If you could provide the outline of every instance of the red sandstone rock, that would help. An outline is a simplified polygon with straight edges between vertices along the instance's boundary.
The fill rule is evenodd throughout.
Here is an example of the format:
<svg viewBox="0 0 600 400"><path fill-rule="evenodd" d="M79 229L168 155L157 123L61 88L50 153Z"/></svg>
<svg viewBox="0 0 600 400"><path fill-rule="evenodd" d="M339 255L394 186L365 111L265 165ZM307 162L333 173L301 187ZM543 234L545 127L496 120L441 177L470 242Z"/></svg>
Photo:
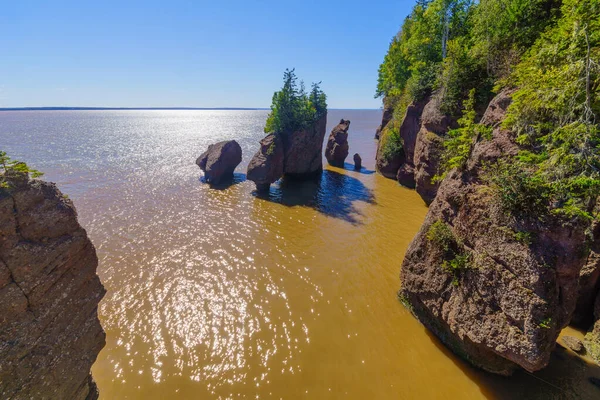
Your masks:
<svg viewBox="0 0 600 400"><path fill-rule="evenodd" d="M98 262L95 249L77 220L76 212L72 202L63 196L54 184L36 180L27 181L23 184L13 185L11 189L0 191L0 399L95 399L99 395L90 374L90 368L105 343L105 335L97 317L97 307L105 291L96 274Z"/></svg>
<svg viewBox="0 0 600 400"><path fill-rule="evenodd" d="M343 168L345 160L349 153L348 136L348 131L351 121L342 119L339 124L334 127L328 139L328 140L325 152L325 156L330 165Z"/></svg>
<svg viewBox="0 0 600 400"><path fill-rule="evenodd" d="M522 220L514 222L497 209L485 184L478 176L483 160L491 161L508 154L515 154L517 148L508 132L502 130L497 122L501 120L509 102L504 91L491 104L502 105L487 113L485 121L495 127L491 140L481 140L476 143L465 171L452 170L442 182L421 229L410 245L402 265L401 275L402 287L400 294L410 305L416 317L456 353L475 365L491 372L507 375L520 366L529 371L536 371L547 365L559 333L570 321L578 296L578 283L580 271L586 261L585 242L586 225L580 224L571 225L549 218L546 222ZM457 247L470 257L467 266L459 271L452 272L443 267L448 252L441 251L427 236L430 226L440 221L449 229ZM532 243L517 240L512 233L516 222L520 230L531 232Z"/></svg>
<svg viewBox="0 0 600 400"><path fill-rule="evenodd" d="M206 182L214 184L219 184L232 179L235 168L239 165L242 160L242 150L239 144L234 140L224 141L209 145L208 149L196 160L196 164L200 167L205 174Z"/></svg>

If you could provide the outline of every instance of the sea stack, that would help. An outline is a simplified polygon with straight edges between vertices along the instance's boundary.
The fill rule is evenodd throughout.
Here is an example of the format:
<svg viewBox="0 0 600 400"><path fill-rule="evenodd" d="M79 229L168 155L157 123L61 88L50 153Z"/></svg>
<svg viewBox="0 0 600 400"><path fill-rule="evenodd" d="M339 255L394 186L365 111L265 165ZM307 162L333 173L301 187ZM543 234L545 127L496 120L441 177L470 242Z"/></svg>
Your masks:
<svg viewBox="0 0 600 400"><path fill-rule="evenodd" d="M354 163L354 168L356 171L360 171L362 167L362 160L359 154L357 153L355 153L353 157Z"/></svg>
<svg viewBox="0 0 600 400"><path fill-rule="evenodd" d="M345 160L349 153L348 136L348 130L351 122L348 120L341 119L339 124L335 126L329 136L325 152L325 156L330 165L343 168Z"/></svg>
<svg viewBox="0 0 600 400"><path fill-rule="evenodd" d="M310 93L305 92L303 84L298 87L297 80L294 70L286 69L283 79L284 83L280 91L276 91L272 98L271 111L268 115L264 130L268 135L261 142L261 147L249 164L247 172L247 179L254 181L259 191L266 191L270 185L282 176L301 180L319 177L323 169L322 160L322 153L327 121L327 110L326 95L320 88L318 83L313 83Z"/></svg>
<svg viewBox="0 0 600 400"><path fill-rule="evenodd" d="M249 164L247 172L247 178L255 182L258 190L263 191L268 189L269 185L283 176L301 180L313 178L322 172L322 150L326 129L327 113L325 112L313 125L307 128L294 131L271 133L261 140L261 147Z"/></svg>
<svg viewBox="0 0 600 400"><path fill-rule="evenodd" d="M98 262L95 249L84 230L77 221L77 214L72 202L58 190L54 184L38 180L30 180L27 174L10 172L0 176L6 187L0 189L0 397L8 399L67 399L90 400L99 396L89 370L105 343L105 334L98 319L97 307L105 291L96 273Z"/></svg>
<svg viewBox="0 0 600 400"><path fill-rule="evenodd" d="M224 141L209 145L208 149L196 160L196 163L205 174L206 182L213 184L218 184L229 181L233 178L233 172L242 160L242 150L239 144L234 140Z"/></svg>

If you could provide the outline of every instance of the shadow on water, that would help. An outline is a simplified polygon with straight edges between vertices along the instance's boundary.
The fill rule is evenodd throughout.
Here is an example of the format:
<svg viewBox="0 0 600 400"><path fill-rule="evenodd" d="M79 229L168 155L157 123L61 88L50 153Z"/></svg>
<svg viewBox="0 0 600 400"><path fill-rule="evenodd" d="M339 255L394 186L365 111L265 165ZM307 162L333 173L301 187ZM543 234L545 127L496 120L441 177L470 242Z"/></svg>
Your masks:
<svg viewBox="0 0 600 400"><path fill-rule="evenodd" d="M224 182L217 184L213 184L206 182L204 175L200 177L199 180L201 183L209 185L211 189L220 190L225 190L234 185L244 182L246 179L246 174L242 173L234 173L233 178Z"/></svg>
<svg viewBox="0 0 600 400"><path fill-rule="evenodd" d="M483 395L488 399L526 399L530 400L567 399L600 399L600 388L591 383L590 378L600 379L600 367L589 363L559 345L555 349L551 355L550 361L547 367L534 373L530 373L522 369L518 370L510 377L505 377L489 373L475 368L455 355L432 333L427 328L423 327L426 334L441 352L448 357L473 381L477 383Z"/></svg>
<svg viewBox="0 0 600 400"><path fill-rule="evenodd" d="M361 167L361 169L359 170L355 170L355 166L356 165L345 162L344 165L343 169L346 170L357 172L362 173L360 174L370 175L375 173L375 171L373 170L366 169L365 167Z"/></svg>
<svg viewBox="0 0 600 400"><path fill-rule="evenodd" d="M310 207L326 215L344 220L357 225L363 224L357 218L361 213L352 203L359 201L375 205L375 199L371 189L367 188L361 181L353 177L331 170L324 170L322 174L311 180L302 181L286 178L282 179L279 184L273 185L268 193L252 192L256 197L290 207L299 206Z"/></svg>

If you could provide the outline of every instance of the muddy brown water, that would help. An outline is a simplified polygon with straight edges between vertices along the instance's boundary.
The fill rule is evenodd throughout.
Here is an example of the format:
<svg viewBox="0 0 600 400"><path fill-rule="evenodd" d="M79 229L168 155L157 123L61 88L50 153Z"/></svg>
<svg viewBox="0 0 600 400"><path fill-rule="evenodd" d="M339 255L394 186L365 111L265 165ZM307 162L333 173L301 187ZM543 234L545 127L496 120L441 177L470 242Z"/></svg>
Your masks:
<svg viewBox="0 0 600 400"><path fill-rule="evenodd" d="M81 222L97 247L100 263L98 272L108 292L98 311L108 340L92 370L103 399L225 399L229 398L296 399L443 399L600 398L600 390L588 382L590 376L600 377L599 369L558 348L548 369L532 374L522 371L507 379L473 369L447 351L396 299L402 256L428 211L416 193L374 173L375 142L372 138L382 112L365 110L331 110L328 131L342 118L351 119L349 163L356 151L363 157L363 171L327 167L319 181L303 183L281 182L266 196L255 196L253 183L245 180L245 168L260 140L267 111L88 111L0 112L0 148L40 169L75 201ZM245 153L232 186L213 190L199 181L200 172L194 161L210 142L238 139Z"/></svg>

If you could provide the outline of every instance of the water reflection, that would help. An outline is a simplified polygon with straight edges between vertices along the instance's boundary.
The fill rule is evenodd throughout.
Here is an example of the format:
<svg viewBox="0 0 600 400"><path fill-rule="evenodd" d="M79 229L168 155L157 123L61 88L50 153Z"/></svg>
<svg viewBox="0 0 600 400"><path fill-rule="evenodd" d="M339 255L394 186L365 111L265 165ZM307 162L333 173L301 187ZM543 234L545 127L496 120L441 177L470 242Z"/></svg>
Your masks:
<svg viewBox="0 0 600 400"><path fill-rule="evenodd" d="M272 186L268 193L255 193L256 197L291 207L300 206L309 207L328 216L341 219L356 225L362 224L359 218L362 214L354 202L362 202L367 204L376 205L375 198L372 190L368 188L357 178L331 170L324 170L322 174L312 180L300 181L284 178L277 184Z"/></svg>

